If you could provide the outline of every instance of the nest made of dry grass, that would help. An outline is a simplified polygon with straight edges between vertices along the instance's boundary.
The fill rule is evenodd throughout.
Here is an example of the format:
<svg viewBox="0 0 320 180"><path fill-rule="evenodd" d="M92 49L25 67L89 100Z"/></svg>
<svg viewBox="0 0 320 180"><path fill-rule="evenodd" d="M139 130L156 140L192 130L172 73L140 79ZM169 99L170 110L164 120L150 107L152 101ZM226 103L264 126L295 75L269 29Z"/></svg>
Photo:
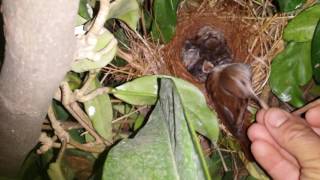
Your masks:
<svg viewBox="0 0 320 180"><path fill-rule="evenodd" d="M186 2L182 1L178 14L178 21L176 29L176 34L170 42L164 46L156 42L152 41L147 36L143 36L123 26L129 41L129 46L124 50L119 51L117 55L128 61L127 65L122 67L108 66L103 70L109 74L114 75L113 78L121 79L125 81L144 75L151 74L164 74L176 76L192 82L201 89L205 94L204 86L196 81L185 69L181 62L180 52L185 40L194 36L200 28L206 25L220 29L225 35L226 40L232 51L236 61L246 63L251 65L253 74L252 81L254 89L257 94L261 93L267 84L270 72L270 65L273 58L277 53L283 49L282 33L284 28L291 16L284 14L275 13L275 7L267 0L263 0L259 2L252 0L247 1L241 0L226 1L220 0L213 1L205 0L198 1L199 5L193 8L187 7Z"/></svg>

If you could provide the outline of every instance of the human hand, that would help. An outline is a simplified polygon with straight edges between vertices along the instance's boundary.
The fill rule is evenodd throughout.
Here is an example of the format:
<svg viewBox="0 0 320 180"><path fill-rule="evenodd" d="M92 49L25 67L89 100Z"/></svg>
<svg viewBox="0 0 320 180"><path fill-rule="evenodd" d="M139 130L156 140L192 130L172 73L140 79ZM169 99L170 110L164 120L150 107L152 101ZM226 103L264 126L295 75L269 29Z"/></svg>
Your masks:
<svg viewBox="0 0 320 180"><path fill-rule="evenodd" d="M264 168L273 179L288 179L292 180L301 179L320 179L320 106L311 109L306 113L305 120L278 108L271 108L268 110L262 110L257 113L257 123L253 124L248 130L248 138L252 141L251 150L258 163Z"/></svg>

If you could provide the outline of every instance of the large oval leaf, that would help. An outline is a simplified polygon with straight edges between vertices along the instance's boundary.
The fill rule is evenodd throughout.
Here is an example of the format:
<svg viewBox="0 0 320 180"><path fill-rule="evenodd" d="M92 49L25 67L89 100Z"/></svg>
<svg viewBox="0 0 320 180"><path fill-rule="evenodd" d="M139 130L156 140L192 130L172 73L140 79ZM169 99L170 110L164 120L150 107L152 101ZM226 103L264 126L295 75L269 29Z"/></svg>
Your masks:
<svg viewBox="0 0 320 180"><path fill-rule="evenodd" d="M277 0L277 1L279 5L280 10L283 12L287 12L292 11L301 7L305 1L306 0Z"/></svg>
<svg viewBox="0 0 320 180"><path fill-rule="evenodd" d="M176 13L179 2L179 0L154 0L153 3L153 11L154 19L152 23L152 25L151 34L154 39L159 39L164 42L169 42L175 33L175 30L177 21L177 17Z"/></svg>
<svg viewBox="0 0 320 180"><path fill-rule="evenodd" d="M113 140L112 139L112 124L113 114L112 105L110 100L109 95L105 94L101 95L99 95L92 99L84 103L85 110L92 122L93 126L98 133L104 138L109 141ZM91 82L90 87L91 91L92 90L102 87L98 80L97 77L95 80Z"/></svg>
<svg viewBox="0 0 320 180"><path fill-rule="evenodd" d="M201 91L196 87L192 84L186 81L176 78L168 76L156 75L151 76L147 76L136 79L132 81L119 86L114 89L112 93L118 98L130 104L137 105L150 105L154 104L157 98L158 86L157 78L169 78L173 80L176 86L180 96L187 117L193 124L198 132L207 137L213 142L217 141L219 134L219 129L217 116L215 112L211 110L207 105L206 101Z"/></svg>
<svg viewBox="0 0 320 180"><path fill-rule="evenodd" d="M160 93L158 102L150 116L147 124L138 133L133 139L127 139L122 141L109 151L103 170L103 179L115 179L119 180L136 179L142 179L165 180L163 179L177 180L181 179L186 180L191 180L210 179L207 167L204 161L203 155L191 124L186 120L179 96L171 80L163 79L161 83Z"/></svg>
<svg viewBox="0 0 320 180"><path fill-rule="evenodd" d="M110 10L107 19L114 18L120 19L121 20L125 22L131 29L136 30L138 21L140 17L139 14L139 5L137 1L135 0L115 0L117 1L113 1L110 5Z"/></svg>
<svg viewBox="0 0 320 180"><path fill-rule="evenodd" d="M283 38L287 41L291 41L302 42L309 41L312 39L315 28L320 17L320 4L317 4L305 10L299 14L293 19L290 21L284 30Z"/></svg>
<svg viewBox="0 0 320 180"><path fill-rule="evenodd" d="M317 83L320 84L320 19L316 28L314 34L311 47L311 59L313 71L314 78Z"/></svg>
<svg viewBox="0 0 320 180"><path fill-rule="evenodd" d="M157 76L146 76L144 77L135 79L135 80L126 83L117 87L112 91L113 95L122 100L130 104L137 105L152 105L156 102L158 90L157 81Z"/></svg>
<svg viewBox="0 0 320 180"><path fill-rule="evenodd" d="M270 85L274 93L284 102L288 102L296 107L301 107L305 103L303 98L303 94L299 86L305 85L311 80L312 76L312 72L310 56L310 48L311 44L310 42L300 43L290 42L284 51L277 55L272 62L270 80Z"/></svg>

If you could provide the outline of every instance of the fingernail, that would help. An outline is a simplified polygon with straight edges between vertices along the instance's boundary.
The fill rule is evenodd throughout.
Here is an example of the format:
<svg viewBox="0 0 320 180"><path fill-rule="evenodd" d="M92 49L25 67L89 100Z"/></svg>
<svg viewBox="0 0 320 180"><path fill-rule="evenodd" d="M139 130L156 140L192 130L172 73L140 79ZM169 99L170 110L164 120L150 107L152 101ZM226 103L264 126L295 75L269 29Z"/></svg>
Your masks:
<svg viewBox="0 0 320 180"><path fill-rule="evenodd" d="M287 113L282 110L275 109L270 112L268 112L269 116L267 116L268 119L267 120L271 126L278 128L279 127L289 118Z"/></svg>

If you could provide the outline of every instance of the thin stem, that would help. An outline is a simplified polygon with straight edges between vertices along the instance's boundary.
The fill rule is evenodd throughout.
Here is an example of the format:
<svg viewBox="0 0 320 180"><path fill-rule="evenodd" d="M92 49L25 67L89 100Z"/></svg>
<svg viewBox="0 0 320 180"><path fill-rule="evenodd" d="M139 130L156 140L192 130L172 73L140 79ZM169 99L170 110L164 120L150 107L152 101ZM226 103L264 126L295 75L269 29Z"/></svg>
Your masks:
<svg viewBox="0 0 320 180"><path fill-rule="evenodd" d="M86 102L93 99L94 98L98 96L103 94L107 94L111 92L112 90L112 88L107 87L103 87L101 88L95 89L95 90L86 95L80 96L82 97L77 97L77 99L76 97L77 101L82 102Z"/></svg>
<svg viewBox="0 0 320 180"><path fill-rule="evenodd" d="M310 109L311 109L319 105L320 105L320 98L308 104L303 107L292 112L292 114L299 116L304 113Z"/></svg>
<svg viewBox="0 0 320 180"><path fill-rule="evenodd" d="M100 6L98 14L95 19L93 24L89 30L88 35L94 35L99 34L100 31L103 27L107 19L108 13L109 15L110 4L110 0L100 0Z"/></svg>
<svg viewBox="0 0 320 180"><path fill-rule="evenodd" d="M56 162L61 162L62 159L65 151L66 150L67 142L64 140L61 141L62 145L57 158Z"/></svg>
<svg viewBox="0 0 320 180"><path fill-rule="evenodd" d="M117 123L117 122L129 117L135 113L143 109L147 108L147 106L145 106L138 108L138 109L127 114L116 119L111 122L113 123Z"/></svg>
<svg viewBox="0 0 320 180"><path fill-rule="evenodd" d="M68 84L69 83L64 82L61 84L62 98L62 103L72 116L89 132L95 139L97 144L101 143L105 143L100 135L94 130L89 118L82 110L77 102L75 102L73 95Z"/></svg>
<svg viewBox="0 0 320 180"><path fill-rule="evenodd" d="M104 151L105 147L103 144L96 144L96 146L94 142L94 144L90 143L85 144L81 144L72 139L71 138L69 144L78 149L89 152L94 153L100 153Z"/></svg>

